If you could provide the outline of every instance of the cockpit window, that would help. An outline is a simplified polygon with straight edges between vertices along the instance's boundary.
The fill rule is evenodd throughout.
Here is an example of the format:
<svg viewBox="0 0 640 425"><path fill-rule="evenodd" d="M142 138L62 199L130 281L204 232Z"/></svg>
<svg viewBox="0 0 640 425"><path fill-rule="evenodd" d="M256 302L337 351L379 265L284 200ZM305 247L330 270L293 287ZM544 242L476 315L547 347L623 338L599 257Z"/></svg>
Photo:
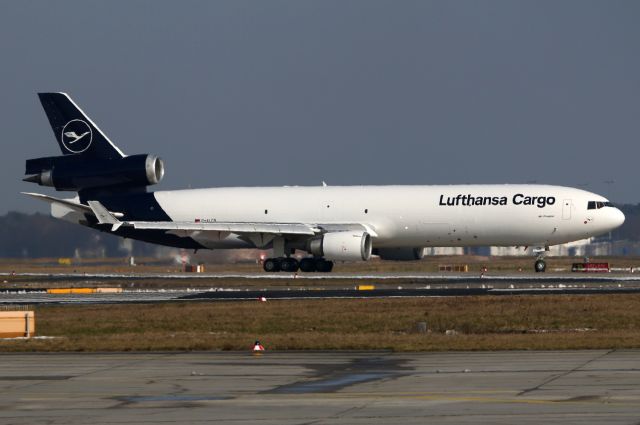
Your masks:
<svg viewBox="0 0 640 425"><path fill-rule="evenodd" d="M604 207L613 207L612 203L608 201L605 202L601 201L588 201L588 205L587 209L590 210L596 209L600 209Z"/></svg>

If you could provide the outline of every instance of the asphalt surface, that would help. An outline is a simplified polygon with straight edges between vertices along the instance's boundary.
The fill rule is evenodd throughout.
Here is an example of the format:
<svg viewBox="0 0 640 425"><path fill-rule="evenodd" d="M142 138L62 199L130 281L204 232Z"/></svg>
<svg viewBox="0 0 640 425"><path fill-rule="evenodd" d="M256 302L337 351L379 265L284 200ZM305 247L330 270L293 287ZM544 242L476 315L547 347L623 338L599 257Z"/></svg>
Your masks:
<svg viewBox="0 0 640 425"><path fill-rule="evenodd" d="M329 275L304 275L295 279L279 274L230 275L226 274L133 275L109 274L76 275L72 274L22 274L21 278L34 279L38 286L21 288L10 285L0 286L0 304L13 304L142 303L180 301L254 300L258 298L277 299L358 298L506 295L579 294L617 294L640 293L640 275L600 274L596 275L576 274L511 274L484 276L429 274ZM138 289L125 289L120 293L68 294L50 294L46 293L47 283L58 288L62 282L70 287L86 286L93 287L114 285L129 288L134 286ZM210 278L210 288L188 288L189 282ZM215 286L216 279L235 279L231 286ZM274 283L274 275L279 279L287 279L288 289ZM175 289L154 289L153 284L160 282ZM374 290L358 290L359 285L374 285ZM341 279L342 288L331 283L332 279ZM307 282L313 278L313 285L302 286L299 282Z"/></svg>
<svg viewBox="0 0 640 425"><path fill-rule="evenodd" d="M640 350L611 350L570 351L400 353L370 352L267 352L261 356L233 352L74 354L4 354L0 367L0 424L198 424L202 423L282 425L297 424L416 424L435 423L458 424L637 424L640 417Z"/></svg>
<svg viewBox="0 0 640 425"><path fill-rule="evenodd" d="M42 292L0 292L0 305L77 304L149 303L168 302L255 300L263 298L267 300L356 298L410 298L425 297L507 295L563 295L625 294L640 293L640 288L604 288L556 288L522 289L461 288L431 289L384 289L368 290L346 289L303 289L281 290L231 290L221 289L204 291L170 290L127 291L116 294L49 294Z"/></svg>

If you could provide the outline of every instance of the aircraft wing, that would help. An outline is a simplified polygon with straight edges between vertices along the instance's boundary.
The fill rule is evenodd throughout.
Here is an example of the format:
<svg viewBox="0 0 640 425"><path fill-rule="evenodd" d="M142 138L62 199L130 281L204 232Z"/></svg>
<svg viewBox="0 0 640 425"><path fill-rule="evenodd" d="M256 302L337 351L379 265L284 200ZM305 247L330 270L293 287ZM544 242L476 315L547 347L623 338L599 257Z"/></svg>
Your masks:
<svg viewBox="0 0 640 425"><path fill-rule="evenodd" d="M371 236L376 237L376 233L369 225L358 223L330 224L279 223L224 222L207 222L203 223L171 221L121 221L122 213L108 211L99 201L88 201L88 206L74 200L61 199L37 193L23 193L27 195L53 204L61 204L79 212L94 214L100 224L108 224L112 226L111 230L115 231L122 226L143 230L163 230L175 232L223 232L247 235L265 234L270 235L304 235L311 236L322 233L352 230L360 230L368 232Z"/></svg>
<svg viewBox="0 0 640 425"><path fill-rule="evenodd" d="M122 226L143 230L158 230L192 232L201 232L205 231L236 233L237 234L257 234L261 233L268 234L311 235L311 237L322 230L311 226L300 223L261 223L239 222L207 222L203 223L193 222L165 221L120 221L113 213L109 211L98 201L88 201L88 207L98 220L99 224L110 224L113 232Z"/></svg>
<svg viewBox="0 0 640 425"><path fill-rule="evenodd" d="M230 222L197 223L189 222L155 222L135 221L125 222L121 225L130 226L137 229L173 230L192 231L211 231L235 233L262 233L285 234L313 235L320 233L320 229L305 224L297 223L264 223Z"/></svg>
<svg viewBox="0 0 640 425"><path fill-rule="evenodd" d="M264 241L267 235L275 236L280 235L312 236L325 233L351 231L361 231L366 232L373 237L378 237L377 233L368 225L359 223L327 224L285 223L220 222L195 223L191 222L148 222L142 221L120 222L104 221L104 223L112 225L114 230L121 226L129 226L135 229L150 229L170 231L177 234L195 232L223 232L244 235L250 238L258 246L262 245L257 241Z"/></svg>

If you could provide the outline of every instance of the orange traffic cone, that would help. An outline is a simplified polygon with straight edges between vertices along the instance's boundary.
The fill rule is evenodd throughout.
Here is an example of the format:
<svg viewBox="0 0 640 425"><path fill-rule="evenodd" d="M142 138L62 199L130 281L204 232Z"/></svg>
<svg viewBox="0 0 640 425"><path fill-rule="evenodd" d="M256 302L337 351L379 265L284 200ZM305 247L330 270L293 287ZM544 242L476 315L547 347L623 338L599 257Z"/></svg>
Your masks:
<svg viewBox="0 0 640 425"><path fill-rule="evenodd" d="M257 339L254 344L253 353L255 355L262 355L262 354L265 350L265 349L260 343Z"/></svg>

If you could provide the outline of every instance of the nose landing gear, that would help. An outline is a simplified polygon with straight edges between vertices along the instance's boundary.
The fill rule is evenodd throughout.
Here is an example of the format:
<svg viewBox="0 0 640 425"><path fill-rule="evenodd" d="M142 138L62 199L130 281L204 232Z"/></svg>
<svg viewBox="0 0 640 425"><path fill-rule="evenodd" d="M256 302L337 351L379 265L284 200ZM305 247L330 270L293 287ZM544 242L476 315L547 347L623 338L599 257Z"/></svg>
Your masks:
<svg viewBox="0 0 640 425"><path fill-rule="evenodd" d="M541 273L546 271L546 262L542 259L538 259L534 264L534 269L536 273Z"/></svg>
<svg viewBox="0 0 640 425"><path fill-rule="evenodd" d="M544 259L544 254L549 251L549 246L545 246L543 247L534 249L534 253L537 254L537 258L534 264L534 269L536 273L544 273L546 270L546 263Z"/></svg>

